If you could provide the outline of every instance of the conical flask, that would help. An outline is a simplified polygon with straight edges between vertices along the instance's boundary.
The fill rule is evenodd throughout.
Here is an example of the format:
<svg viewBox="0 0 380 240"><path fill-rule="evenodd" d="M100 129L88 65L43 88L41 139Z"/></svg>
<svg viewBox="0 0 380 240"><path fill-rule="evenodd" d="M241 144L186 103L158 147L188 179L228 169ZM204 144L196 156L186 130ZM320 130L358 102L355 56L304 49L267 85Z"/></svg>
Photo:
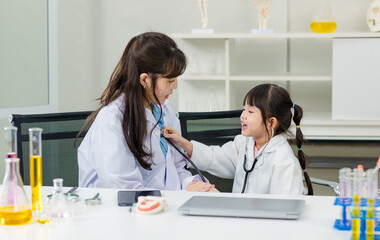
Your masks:
<svg viewBox="0 0 380 240"><path fill-rule="evenodd" d="M329 0L319 0L319 4L318 2L317 8L312 18L312 20L310 26L311 30L315 33L331 33L335 31L337 26L337 25L333 16L333 15Z"/></svg>
<svg viewBox="0 0 380 240"><path fill-rule="evenodd" d="M19 166L20 158L5 158L5 174L1 190L0 197L0 224L5 225L18 225L30 223L32 218L32 211L24 189L23 182L20 175Z"/></svg>
<svg viewBox="0 0 380 240"><path fill-rule="evenodd" d="M63 179L61 178L55 178L57 179L53 179L54 189L54 191L51 199L49 205L49 209L51 217L54 220L66 218L70 217L70 215L68 211L68 208L65 196L64 197L63 186Z"/></svg>

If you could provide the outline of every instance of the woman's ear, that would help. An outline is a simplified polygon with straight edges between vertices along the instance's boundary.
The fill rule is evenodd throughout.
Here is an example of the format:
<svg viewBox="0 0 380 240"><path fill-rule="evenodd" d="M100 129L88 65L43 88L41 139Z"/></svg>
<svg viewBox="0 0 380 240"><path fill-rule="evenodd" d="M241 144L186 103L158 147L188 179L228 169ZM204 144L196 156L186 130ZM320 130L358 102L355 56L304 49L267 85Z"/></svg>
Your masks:
<svg viewBox="0 0 380 240"><path fill-rule="evenodd" d="M143 73L141 74L140 75L140 83L143 87L145 90L145 88L149 88L151 84L151 80L148 74L147 73Z"/></svg>

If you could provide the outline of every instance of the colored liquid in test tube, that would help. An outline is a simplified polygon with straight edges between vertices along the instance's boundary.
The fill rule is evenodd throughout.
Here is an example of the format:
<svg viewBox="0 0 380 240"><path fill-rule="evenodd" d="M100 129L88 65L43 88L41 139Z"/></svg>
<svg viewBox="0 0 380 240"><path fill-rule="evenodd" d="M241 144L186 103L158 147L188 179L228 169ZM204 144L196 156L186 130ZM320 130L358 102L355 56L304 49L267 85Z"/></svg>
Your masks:
<svg viewBox="0 0 380 240"><path fill-rule="evenodd" d="M360 204L360 198L363 197L364 177L364 172L363 167L362 165L358 165L358 167L354 169L353 170L353 192L354 204L355 206L359 206Z"/></svg>
<svg viewBox="0 0 380 240"><path fill-rule="evenodd" d="M42 210L42 202L43 204L42 197L42 128L29 128L29 133L30 167L30 184L32 192L32 211Z"/></svg>
<svg viewBox="0 0 380 240"><path fill-rule="evenodd" d="M17 158L17 127L12 126L10 127L6 127L4 128L5 134L5 139L6 149L6 154L5 158Z"/></svg>
<svg viewBox="0 0 380 240"><path fill-rule="evenodd" d="M365 187L366 185L366 190L368 201L368 207L374 207L375 199L377 198L378 192L378 172L373 169L369 169L366 171L366 175L367 177Z"/></svg>

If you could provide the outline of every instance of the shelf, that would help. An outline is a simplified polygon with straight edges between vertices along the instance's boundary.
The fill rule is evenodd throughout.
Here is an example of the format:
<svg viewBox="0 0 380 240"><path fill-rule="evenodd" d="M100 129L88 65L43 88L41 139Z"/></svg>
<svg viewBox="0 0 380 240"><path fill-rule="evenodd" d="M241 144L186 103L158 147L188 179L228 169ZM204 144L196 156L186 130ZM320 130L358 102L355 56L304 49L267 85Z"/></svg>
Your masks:
<svg viewBox="0 0 380 240"><path fill-rule="evenodd" d="M377 33L369 32L354 32L338 33L340 32L334 33L318 33L318 34L310 32L308 33L303 33L284 33L262 34L238 33L229 33L207 34L170 34L169 36L175 39L255 39L266 38L264 39L270 38L274 39L279 38L279 39L296 38L331 38L329 39L336 38L365 38L380 37L380 33L376 32Z"/></svg>
<svg viewBox="0 0 380 240"><path fill-rule="evenodd" d="M303 75L286 74L282 75L267 75L247 76L231 76L230 79L232 81L328 81L332 82L332 77L330 76L319 76Z"/></svg>
<svg viewBox="0 0 380 240"><path fill-rule="evenodd" d="M226 79L225 75L187 75L187 74L179 77L180 79L185 80L193 80L197 81L202 80L207 80L218 81L222 80L222 81Z"/></svg>
<svg viewBox="0 0 380 240"><path fill-rule="evenodd" d="M259 74L261 75L249 76L230 76L230 80L233 81L322 81L331 82L333 77L329 76L297 75L292 74L276 75L271 75ZM217 81L226 80L226 76L222 75L184 75L180 77L180 79L190 81L197 81L204 80Z"/></svg>

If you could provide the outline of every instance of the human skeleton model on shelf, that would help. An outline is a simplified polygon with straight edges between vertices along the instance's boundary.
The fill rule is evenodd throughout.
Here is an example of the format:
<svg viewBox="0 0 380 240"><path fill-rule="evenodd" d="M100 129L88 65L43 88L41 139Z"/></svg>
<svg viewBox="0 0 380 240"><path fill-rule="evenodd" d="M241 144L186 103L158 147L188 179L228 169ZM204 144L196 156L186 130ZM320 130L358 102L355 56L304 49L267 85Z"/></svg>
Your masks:
<svg viewBox="0 0 380 240"><path fill-rule="evenodd" d="M267 29L267 21L269 13L269 12L271 9L272 4L272 0L253 0L254 3L258 10L259 22L259 28L260 30L264 30Z"/></svg>
<svg viewBox="0 0 380 240"><path fill-rule="evenodd" d="M202 29L206 29L207 27L208 22L207 5L207 0L198 0L199 7L200 9L201 17L201 21L202 25L201 27Z"/></svg>

